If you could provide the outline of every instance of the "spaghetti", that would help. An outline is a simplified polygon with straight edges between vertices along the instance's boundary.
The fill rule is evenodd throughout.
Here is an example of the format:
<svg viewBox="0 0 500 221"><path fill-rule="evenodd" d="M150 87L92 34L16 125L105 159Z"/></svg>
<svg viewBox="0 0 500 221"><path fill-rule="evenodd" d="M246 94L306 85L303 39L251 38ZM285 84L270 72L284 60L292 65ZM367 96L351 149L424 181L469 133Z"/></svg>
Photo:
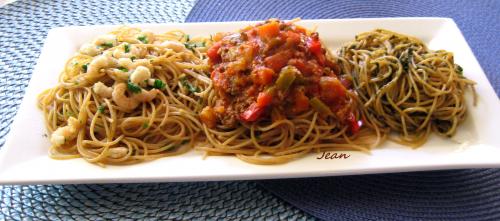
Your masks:
<svg viewBox="0 0 500 221"><path fill-rule="evenodd" d="M214 86L210 94L207 107L200 114L208 144L196 148L205 151L209 155L232 154L247 162L257 164L271 164L284 163L313 151L328 150L358 150L367 152L383 140L383 133L366 120L361 111L354 91L350 90L350 82L338 73L338 67L327 54L319 39L318 33L312 33L293 23L271 19L263 23L245 28L236 33L227 33L221 36L215 36L215 43L207 52L212 71L211 76ZM360 130L361 122L365 122L365 127Z"/></svg>
<svg viewBox="0 0 500 221"><path fill-rule="evenodd" d="M352 76L359 99L364 103L364 113L371 119L377 127L388 128L392 131L399 133L399 137L390 139L403 144L418 147L426 141L431 131L444 136L452 136L455 132L458 125L464 121L467 109L464 98L464 93L468 87L473 88L474 82L464 77L460 66L454 63L453 54L443 50L433 51L428 49L423 42L416 38L381 29L357 35L355 40L346 44L339 50L338 59L344 73Z"/></svg>
<svg viewBox="0 0 500 221"><path fill-rule="evenodd" d="M60 76L58 85L41 93L38 99L38 105L43 111L51 140L50 156L57 159L83 158L89 162L101 165L110 164L129 164L183 153L189 150L198 139L202 127L197 116L211 87L210 79L204 74L208 67L204 62L204 52L208 39L191 39L180 31L173 31L158 35L132 28L122 27L106 35L101 36L92 43L83 45L78 53L67 62Z"/></svg>

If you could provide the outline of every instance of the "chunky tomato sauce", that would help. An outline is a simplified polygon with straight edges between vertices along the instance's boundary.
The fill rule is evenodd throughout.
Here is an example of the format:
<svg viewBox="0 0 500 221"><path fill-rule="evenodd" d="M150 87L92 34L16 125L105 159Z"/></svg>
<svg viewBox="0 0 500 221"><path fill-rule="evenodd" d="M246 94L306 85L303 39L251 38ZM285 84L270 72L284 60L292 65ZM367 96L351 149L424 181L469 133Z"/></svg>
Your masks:
<svg viewBox="0 0 500 221"><path fill-rule="evenodd" d="M225 34L219 38L207 52L211 69L211 78L219 99L215 106L204 110L202 114L202 120L210 126L214 126L216 121L228 126L233 126L239 122L254 122L259 120L276 118L276 115L289 117L303 113L313 108L324 115L333 114L345 124L350 125L351 131L356 132L359 127L353 113L352 102L347 93L348 81L338 78L339 66L326 57L326 52L319 39L318 33L309 33L303 28L292 23L275 20L268 20L266 22L245 28L236 33Z"/></svg>

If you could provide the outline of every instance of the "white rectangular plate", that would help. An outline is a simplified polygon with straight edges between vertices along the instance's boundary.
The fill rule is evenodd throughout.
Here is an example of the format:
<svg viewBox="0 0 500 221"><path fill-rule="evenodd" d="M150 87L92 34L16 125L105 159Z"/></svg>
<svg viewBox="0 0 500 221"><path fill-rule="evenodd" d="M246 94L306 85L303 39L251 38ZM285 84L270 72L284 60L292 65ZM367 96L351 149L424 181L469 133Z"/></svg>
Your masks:
<svg viewBox="0 0 500 221"><path fill-rule="evenodd" d="M500 142L498 128L500 124L500 103L493 89L457 26L453 20L444 18L384 18L372 19L314 20L300 21L301 25L310 28L316 27L322 39L330 49L337 49L341 44L353 39L356 34L378 28L383 28L415 36L426 42L431 49L444 49L454 52L456 61L462 66L467 77L477 82L478 104L473 108L471 96L468 97L469 116L453 139L444 139L433 135L422 148L415 149L386 142L373 151L371 155L352 151L337 152L351 155L346 159L321 160L317 159L321 154L312 154L286 164L266 166L248 164L230 156L215 156L202 159L202 153L194 151L179 156L163 158L150 162L126 166L109 166L104 168L88 163L82 159L66 160L54 160L48 157L49 140L43 136L46 132L41 111L36 108L36 96L44 89L54 86L66 60L72 56L82 44L117 27L109 26L61 27L50 31L19 110L0 156L0 183L30 184L61 183L152 182L260 179L346 175L446 169L500 167ZM234 31L256 22L229 22L225 23L157 24L139 24L130 26L162 32L172 29L181 29L192 35L207 35L222 31Z"/></svg>

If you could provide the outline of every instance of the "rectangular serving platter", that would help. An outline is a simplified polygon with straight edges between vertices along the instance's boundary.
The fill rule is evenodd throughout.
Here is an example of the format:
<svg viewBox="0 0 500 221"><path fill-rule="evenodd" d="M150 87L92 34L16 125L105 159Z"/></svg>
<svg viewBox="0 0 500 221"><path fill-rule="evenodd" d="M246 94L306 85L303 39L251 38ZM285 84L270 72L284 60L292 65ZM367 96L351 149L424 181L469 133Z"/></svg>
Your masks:
<svg viewBox="0 0 500 221"><path fill-rule="evenodd" d="M466 77L477 82L476 89L478 96L477 105L473 106L471 93L467 94L469 112L467 119L459 128L456 135L449 140L433 135L425 145L417 149L413 149L390 142L385 142L369 154L353 151L341 151L329 153L350 156L345 159L316 159L324 153L314 153L286 164L278 165L255 165L246 163L230 156L213 156L203 159L203 153L194 150L179 156L169 157L134 165L101 167L88 163L84 159L56 160L49 158L48 153L49 144L42 114L36 107L36 97L42 90L54 86L65 63L78 49L82 44L117 27L112 25L63 27L52 29L48 35L21 105L11 127L5 144L0 151L0 184L44 184L67 183L112 183L202 181L288 178L349 175L449 169L500 167L500 142L498 128L500 124L500 102L492 87L467 43L454 21L447 18L375 18L363 19L302 20L299 24L308 28L316 28L326 46L332 50L353 39L356 34L378 28L383 28L418 37L424 41L432 50L442 49L454 52L456 62L462 66ZM145 29L158 33L174 29L180 29L191 35L208 35L223 31L236 31L256 21L244 22L156 24L129 24L129 26Z"/></svg>

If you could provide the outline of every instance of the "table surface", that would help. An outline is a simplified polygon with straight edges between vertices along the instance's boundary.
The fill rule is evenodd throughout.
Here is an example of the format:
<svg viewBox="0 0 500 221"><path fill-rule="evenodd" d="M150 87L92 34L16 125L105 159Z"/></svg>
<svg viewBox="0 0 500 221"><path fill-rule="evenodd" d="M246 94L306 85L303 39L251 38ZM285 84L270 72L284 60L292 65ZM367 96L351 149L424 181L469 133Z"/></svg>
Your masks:
<svg viewBox="0 0 500 221"><path fill-rule="evenodd" d="M280 220L287 219L312 220L317 218L350 220L369 219L405 220L410 219L500 219L500 170L462 170L424 173L282 180L222 182L82 185L0 185L0 220L40 219L44 220L117 219L131 220L140 219L152 220L159 219L215 220L222 219L251 219ZM464 34L499 95L498 58L499 44L490 44L498 41L500 28L498 16L499 1L442 1L435 3L428 0L405 2L384 0L370 3L358 0L338 1L310 0L305 3L298 0L284 1L259 1L189 0L181 1L169 0L120 1L119 5L112 1L43 0L19 0L0 8L0 148L4 143L6 134L18 108L47 33L51 28L72 25L214 21L239 20L254 20L278 17L286 19L295 17L310 18L384 17L405 16L441 16L454 18ZM477 14L481 13L480 19L471 19ZM455 5L463 6L455 11Z"/></svg>

